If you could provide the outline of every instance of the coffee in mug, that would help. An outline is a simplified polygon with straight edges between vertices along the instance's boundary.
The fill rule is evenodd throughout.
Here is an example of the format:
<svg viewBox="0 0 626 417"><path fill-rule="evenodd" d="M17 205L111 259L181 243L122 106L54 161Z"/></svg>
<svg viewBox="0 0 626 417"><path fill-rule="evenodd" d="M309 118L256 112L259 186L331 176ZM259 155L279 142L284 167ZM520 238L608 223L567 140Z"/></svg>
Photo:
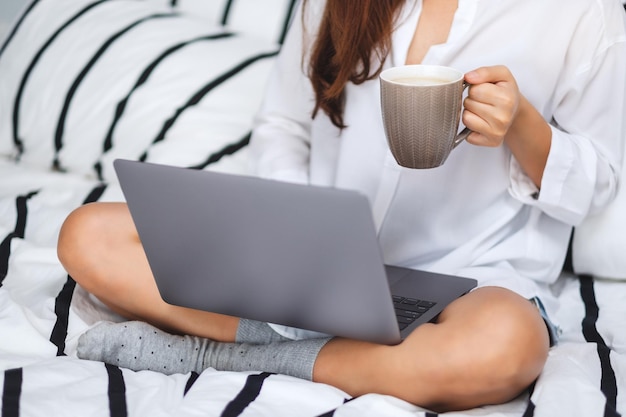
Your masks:
<svg viewBox="0 0 626 417"><path fill-rule="evenodd" d="M452 150L466 138L470 132L467 128L458 134L462 105L463 91L467 86L462 72L450 67L426 65L406 65L385 70L380 74L381 92L381 108L385 132L391 152L400 166L419 169L438 167L443 164Z"/></svg>

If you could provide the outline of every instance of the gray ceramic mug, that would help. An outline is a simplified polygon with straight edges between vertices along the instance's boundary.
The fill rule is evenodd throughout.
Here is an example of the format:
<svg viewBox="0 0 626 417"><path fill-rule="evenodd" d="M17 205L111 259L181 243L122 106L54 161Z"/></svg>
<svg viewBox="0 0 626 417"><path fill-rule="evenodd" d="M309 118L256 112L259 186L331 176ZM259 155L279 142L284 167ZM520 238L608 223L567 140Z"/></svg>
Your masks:
<svg viewBox="0 0 626 417"><path fill-rule="evenodd" d="M467 128L458 133L462 107L463 92L467 85L464 81L464 73L451 67L425 65L407 65L387 69L380 74L381 92L381 107L384 127L390 150L400 166L420 169L437 167L443 164L452 150L466 138L470 132Z"/></svg>

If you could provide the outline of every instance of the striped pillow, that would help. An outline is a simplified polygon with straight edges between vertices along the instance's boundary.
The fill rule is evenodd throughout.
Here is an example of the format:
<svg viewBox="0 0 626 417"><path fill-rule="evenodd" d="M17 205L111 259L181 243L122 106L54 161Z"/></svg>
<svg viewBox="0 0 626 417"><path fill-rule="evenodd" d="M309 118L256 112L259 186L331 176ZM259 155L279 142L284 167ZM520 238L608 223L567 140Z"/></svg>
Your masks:
<svg viewBox="0 0 626 417"><path fill-rule="evenodd" d="M224 25L236 32L263 38L281 43L298 0L170 0L176 4L177 9L200 17L211 23Z"/></svg>
<svg viewBox="0 0 626 417"><path fill-rule="evenodd" d="M246 145L254 113L259 105L266 81L279 46L277 42L229 31L228 27L209 23L172 6L172 0L34 0L14 28L0 50L0 155L12 157L27 165L44 169L52 168L96 177L109 181L116 180L111 165L112 160L119 157L203 168Z"/></svg>

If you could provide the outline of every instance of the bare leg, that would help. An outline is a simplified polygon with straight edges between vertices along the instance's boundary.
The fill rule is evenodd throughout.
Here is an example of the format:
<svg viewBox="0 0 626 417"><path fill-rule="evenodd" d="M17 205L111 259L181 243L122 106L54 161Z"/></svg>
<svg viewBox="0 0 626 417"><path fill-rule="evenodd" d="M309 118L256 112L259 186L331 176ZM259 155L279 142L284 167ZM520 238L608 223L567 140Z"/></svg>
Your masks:
<svg viewBox="0 0 626 417"><path fill-rule="evenodd" d="M150 323L167 331L207 337L219 341L234 341L239 319L232 317L175 306L165 303L160 297L133 222L125 203L93 203L79 208L70 214L64 223L60 233L58 247L58 256L68 273L85 289L96 296L114 311L130 319L139 319Z"/></svg>
<svg viewBox="0 0 626 417"><path fill-rule="evenodd" d="M534 306L527 300L505 289L492 287L479 289L453 303L439 316L439 323L422 325L402 343L396 346L384 346L359 341L336 338L327 343L321 350L315 362L312 376L315 381L331 384L355 396L367 393L378 393L392 395L421 406L442 411L467 408L508 401L519 394L537 378L546 360L549 342L546 326ZM80 208L69 216L62 229L59 242L59 257L70 274L85 288L122 315L143 320L169 331L205 337L220 341L234 341L239 319L231 317L172 306L163 302L159 296L129 213L124 204L97 203Z"/></svg>
<svg viewBox="0 0 626 417"><path fill-rule="evenodd" d="M421 406L440 411L471 408L487 404L503 403L516 397L537 378L545 363L549 347L549 338L546 326L536 309L529 301L508 290L495 287L479 289L455 301L440 315L438 324L426 324L419 327L403 342L396 346L383 346L345 339L333 339L322 348L315 364L313 377L315 381L331 384L354 396L372 392L392 395Z"/></svg>

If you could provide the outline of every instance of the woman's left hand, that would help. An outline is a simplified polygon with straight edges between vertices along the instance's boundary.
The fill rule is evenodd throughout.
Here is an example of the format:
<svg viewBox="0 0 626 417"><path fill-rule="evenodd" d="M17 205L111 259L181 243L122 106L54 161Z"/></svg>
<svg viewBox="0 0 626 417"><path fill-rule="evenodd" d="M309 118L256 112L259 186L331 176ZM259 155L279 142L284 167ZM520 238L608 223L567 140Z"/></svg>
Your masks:
<svg viewBox="0 0 626 417"><path fill-rule="evenodd" d="M494 147L500 146L514 121L517 115L521 97L516 80L508 68L504 66L490 66L479 68L465 74L465 81L470 85L468 95L464 102L464 111L462 117L463 123L473 132L468 136L467 141L475 145Z"/></svg>

